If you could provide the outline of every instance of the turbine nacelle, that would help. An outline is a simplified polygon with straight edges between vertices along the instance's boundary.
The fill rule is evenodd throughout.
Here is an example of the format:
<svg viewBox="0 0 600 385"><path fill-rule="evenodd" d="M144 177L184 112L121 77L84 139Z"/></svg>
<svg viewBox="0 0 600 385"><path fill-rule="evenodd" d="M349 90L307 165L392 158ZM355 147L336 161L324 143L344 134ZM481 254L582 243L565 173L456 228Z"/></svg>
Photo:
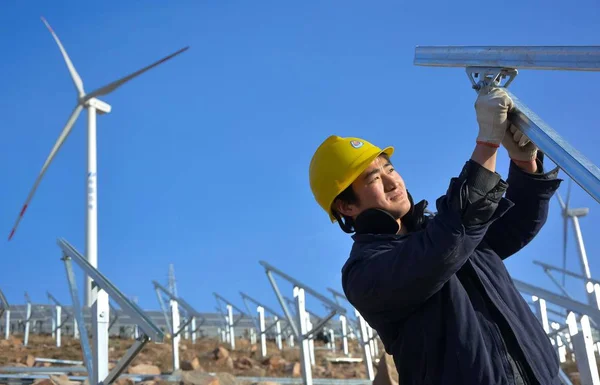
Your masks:
<svg viewBox="0 0 600 385"><path fill-rule="evenodd" d="M84 99L80 99L80 103L84 104L84 106L89 107L93 107L96 111L97 114L101 115L112 112L111 111L111 105L96 98L92 98L88 99L82 98Z"/></svg>

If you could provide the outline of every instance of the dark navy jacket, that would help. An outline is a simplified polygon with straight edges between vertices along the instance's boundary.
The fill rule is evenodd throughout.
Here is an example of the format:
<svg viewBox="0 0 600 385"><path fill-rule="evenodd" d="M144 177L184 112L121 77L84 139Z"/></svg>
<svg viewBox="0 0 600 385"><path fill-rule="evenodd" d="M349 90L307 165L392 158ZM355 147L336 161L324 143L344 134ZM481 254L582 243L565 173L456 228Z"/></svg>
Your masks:
<svg viewBox="0 0 600 385"><path fill-rule="evenodd" d="M557 177L558 170L533 174L524 172L512 162L506 182L496 173L491 172L469 160L458 177L452 179L447 192L436 201L437 214L426 221L420 228L405 235L362 233L353 234L354 242L350 256L342 270L342 285L348 299L380 337L387 353L393 355L401 385L418 384L478 385L483 384L559 384L559 364L556 353L540 323L514 285L502 261L529 243L540 230L547 218L549 201L561 182ZM541 171L543 155L539 154L538 165Z"/></svg>

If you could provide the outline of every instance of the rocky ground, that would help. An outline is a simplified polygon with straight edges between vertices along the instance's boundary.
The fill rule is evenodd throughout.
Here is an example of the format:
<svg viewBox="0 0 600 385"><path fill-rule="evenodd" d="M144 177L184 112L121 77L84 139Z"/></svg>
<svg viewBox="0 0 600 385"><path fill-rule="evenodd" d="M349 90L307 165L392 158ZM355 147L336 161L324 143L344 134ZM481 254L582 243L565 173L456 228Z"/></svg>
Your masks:
<svg viewBox="0 0 600 385"><path fill-rule="evenodd" d="M231 351L226 344L222 343L216 339L204 338L197 339L195 345L189 340L180 340L180 367L183 372L228 374L235 376L250 377L300 377L300 352L298 348L285 348L280 352L273 341L267 341L267 357L261 357L259 345L251 345L247 339L236 339L236 349ZM30 335L28 347L24 347L21 336L13 336L8 340L0 340L0 366L51 366L47 363L35 363L35 358L49 358L67 360L82 360L79 341L68 337L62 337L62 346L58 349L52 336ZM313 377L342 379L351 378L367 378L365 365L361 362L335 362L335 358L345 357L340 350L335 352L325 349L325 344L315 341L315 358L316 364L313 368ZM162 344L148 343L127 369L125 373L138 374L167 374L173 372L172 352L170 340ZM132 344L133 340L111 338L109 345L109 360L117 362ZM350 343L351 358L363 358L356 343Z"/></svg>
<svg viewBox="0 0 600 385"><path fill-rule="evenodd" d="M300 377L300 352L298 348L285 348L280 352L273 341L267 343L267 357L261 357L260 347L244 339L237 339L235 351L228 349L228 344L224 344L214 338L197 339L195 344L188 340L182 340L180 344L180 366L183 385L242 385L236 377ZM62 338L62 346L58 349L52 336L30 335L29 346L24 347L20 336L14 336L7 340L0 340L0 366L52 366L47 363L35 363L35 358L49 358L67 360L82 360L79 342L67 336ZM326 349L323 343L315 341L315 358L316 364L313 368L313 378L358 379L367 379L364 362L335 362L335 358L346 358L338 348L336 353ZM148 343L124 373L152 375L169 374L173 372L172 354L170 340L162 344ZM389 356L374 361L375 373L379 373L373 385L398 385L398 375ZM109 359L114 362L120 359L131 345L133 340L111 338L109 347ZM576 364L570 361L563 364L563 368L575 385L580 385ZM81 385L80 383L70 382L64 375L47 380L39 381L37 385ZM355 341L350 341L350 357L362 359L362 354ZM147 382L143 385L167 385L155 379ZM133 381L122 378L117 385L131 385ZM276 385L261 382L260 385Z"/></svg>

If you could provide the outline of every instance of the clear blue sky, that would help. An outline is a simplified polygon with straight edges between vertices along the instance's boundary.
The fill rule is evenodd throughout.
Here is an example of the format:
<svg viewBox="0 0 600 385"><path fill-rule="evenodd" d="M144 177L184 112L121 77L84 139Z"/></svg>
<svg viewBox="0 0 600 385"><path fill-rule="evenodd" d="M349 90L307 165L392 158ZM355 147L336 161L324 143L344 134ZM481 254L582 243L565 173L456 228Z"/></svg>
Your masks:
<svg viewBox="0 0 600 385"><path fill-rule="evenodd" d="M143 308L159 308L150 280L166 281L169 264L174 262L179 293L200 311L214 311L213 290L241 305L240 289L274 307L278 304L258 259L262 258L322 292L328 287L340 288L340 270L351 246L351 239L331 223L313 200L308 183L308 164L314 150L327 135L360 136L381 146L396 145L395 163L416 199L428 199L432 205L471 154L477 129L473 103L476 97L463 70L416 67L412 64L415 45L599 45L598 3L593 1L561 2L544 5L512 1L500 4L476 2L276 2L219 2L182 0L174 2L60 2L4 2L0 7L0 39L2 86L0 94L0 181L0 231L7 236L32 184L75 103L75 92L60 53L39 17L45 16L64 43L89 92L188 44L192 47L185 54L129 83L104 99L114 110L98 119L99 259L100 270L129 296L138 296ZM63 236L83 253L86 178L86 116L84 112L42 183L13 241L0 243L1 266L0 287L12 303L22 303L25 289L36 303L46 302L46 289L66 303L70 302L65 273L56 239ZM598 116L600 73L521 71L510 89L595 163L600 165ZM554 290L551 282L531 260L561 265L562 225L558 202L554 199L548 223L533 243L506 263L514 277ZM593 274L600 276L600 240L594 237L600 224L600 207L574 184L571 205L591 207L591 212L581 223ZM568 268L580 271L574 239L570 231ZM583 286L570 278L567 288L582 300ZM499 170L506 176L508 160L502 151ZM282 289L291 296L291 286L281 283ZM321 311L311 298L309 307Z"/></svg>

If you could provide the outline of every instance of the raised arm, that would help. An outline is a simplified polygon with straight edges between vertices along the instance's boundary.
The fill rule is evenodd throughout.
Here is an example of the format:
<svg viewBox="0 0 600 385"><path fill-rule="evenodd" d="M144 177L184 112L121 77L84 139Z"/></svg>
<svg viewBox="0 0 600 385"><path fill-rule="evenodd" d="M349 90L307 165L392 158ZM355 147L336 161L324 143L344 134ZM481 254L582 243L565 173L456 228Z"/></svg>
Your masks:
<svg viewBox="0 0 600 385"><path fill-rule="evenodd" d="M508 124L507 113L513 103L502 89L482 89L475 104L479 129L476 146L469 161L464 166L459 176L452 179L447 192L436 201L437 213L424 229L403 236L387 235L357 234L351 255L342 271L342 281L347 297L359 311L377 312L393 309L397 315L411 311L439 290L462 266L480 243L490 225L511 208L511 203L502 198L507 185L495 171L497 149L505 134Z"/></svg>
<svg viewBox="0 0 600 385"><path fill-rule="evenodd" d="M503 141L511 160L507 181L509 185L506 195L507 199L514 203L514 208L490 227L484 240L503 260L516 253L533 240L545 223L548 215L550 200L559 187L562 180L557 178L558 168L545 173L543 162L543 155L532 142L515 127L512 124Z"/></svg>

